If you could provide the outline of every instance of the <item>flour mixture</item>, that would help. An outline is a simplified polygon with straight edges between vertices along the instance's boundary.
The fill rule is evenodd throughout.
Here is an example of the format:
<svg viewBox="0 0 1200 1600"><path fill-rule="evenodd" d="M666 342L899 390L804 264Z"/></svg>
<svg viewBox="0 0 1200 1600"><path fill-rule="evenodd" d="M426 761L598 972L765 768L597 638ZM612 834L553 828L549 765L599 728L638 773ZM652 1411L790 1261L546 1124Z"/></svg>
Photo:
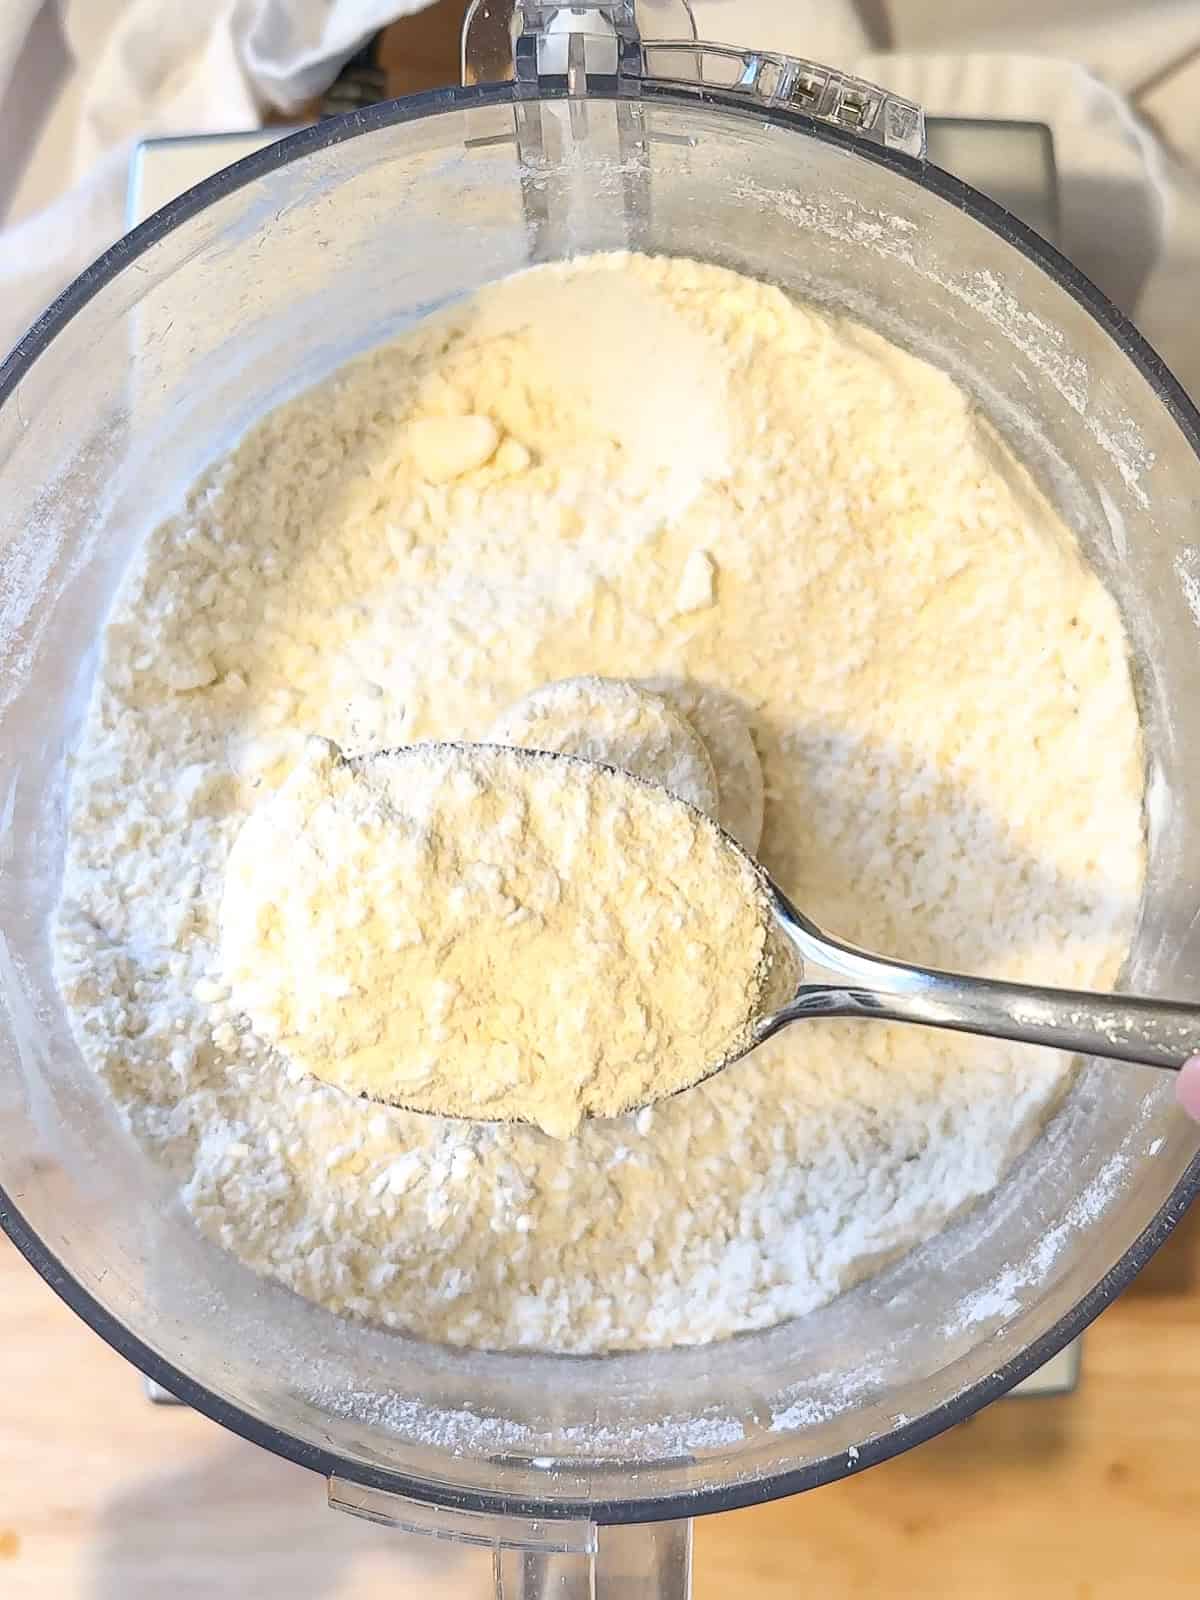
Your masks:
<svg viewBox="0 0 1200 1600"><path fill-rule="evenodd" d="M679 804L667 790L591 761L490 745L421 743L348 761L330 742L313 738L287 781L246 822L228 859L221 915L222 965L236 1004L261 1038L281 1047L292 1065L344 1090L419 1111L489 1120L526 1120L563 1139L575 1133L583 1116L614 1117L693 1085L750 1044L753 1021L774 1004L774 968L790 993L794 964L771 937L772 908L759 874L706 817Z"/></svg>
<svg viewBox="0 0 1200 1600"><path fill-rule="evenodd" d="M706 1084L638 1115L590 1122L566 1142L528 1126L476 1124L385 1109L289 1071L231 1000L218 931L225 862L247 815L287 778L314 733L354 754L420 740L479 739L521 698L559 679L598 676L660 686L705 742L716 776L785 892L837 935L923 963L1040 982L1104 988L1114 980L1131 936L1144 868L1140 736L1118 613L1061 524L952 382L873 335L714 266L613 254L514 277L449 310L265 418L150 537L130 572L106 630L88 722L74 762L67 864L57 932L58 975L85 1058L102 1074L139 1140L174 1171L197 1225L247 1263L328 1307L453 1343L585 1352L716 1339L812 1309L932 1233L998 1182L1065 1090L1070 1063L1038 1049L878 1023L808 1021Z"/></svg>
<svg viewBox="0 0 1200 1600"><path fill-rule="evenodd" d="M615 766L662 787L717 821L720 815L720 796L713 759L694 727L661 696L621 680L591 677L554 682L523 697L488 729L487 740L503 745L576 755L590 762Z"/></svg>

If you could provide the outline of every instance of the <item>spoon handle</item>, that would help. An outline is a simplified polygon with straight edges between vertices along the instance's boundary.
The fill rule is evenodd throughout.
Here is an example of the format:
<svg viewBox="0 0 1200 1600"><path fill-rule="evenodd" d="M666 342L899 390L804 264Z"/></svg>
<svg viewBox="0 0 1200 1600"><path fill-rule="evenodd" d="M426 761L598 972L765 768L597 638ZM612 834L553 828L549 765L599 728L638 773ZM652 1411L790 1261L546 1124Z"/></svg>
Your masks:
<svg viewBox="0 0 1200 1600"><path fill-rule="evenodd" d="M901 980L894 988L885 976L885 988L855 995L862 1009L875 1016L1048 1046L1070 1052L1105 1057L1175 1070L1200 1049L1200 1005L1149 998L1060 990L929 971L920 973L882 963L883 973Z"/></svg>
<svg viewBox="0 0 1200 1600"><path fill-rule="evenodd" d="M1193 1054L1200 1054L1200 1003L1052 988L957 974L907 964L855 947L825 933L772 885L776 922L800 958L798 986L787 1003L761 1020L755 1043L762 1042L793 1021L815 1016L872 1018L905 1022L1044 1046L1177 1071Z"/></svg>

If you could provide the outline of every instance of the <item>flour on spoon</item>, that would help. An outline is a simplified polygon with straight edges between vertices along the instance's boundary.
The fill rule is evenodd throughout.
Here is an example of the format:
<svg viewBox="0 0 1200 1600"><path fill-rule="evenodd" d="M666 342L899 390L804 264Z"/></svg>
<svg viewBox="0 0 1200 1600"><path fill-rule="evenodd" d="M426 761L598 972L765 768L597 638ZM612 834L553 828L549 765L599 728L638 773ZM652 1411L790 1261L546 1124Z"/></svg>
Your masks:
<svg viewBox="0 0 1200 1600"><path fill-rule="evenodd" d="M758 874L709 820L656 787L587 761L486 745L422 745L348 762L328 741L312 740L290 780L245 824L229 857L222 911L222 955L234 1002L294 1066L349 1092L435 1114L534 1123L565 1138L587 1116L616 1116L689 1086L746 1046L770 972L770 908Z"/></svg>

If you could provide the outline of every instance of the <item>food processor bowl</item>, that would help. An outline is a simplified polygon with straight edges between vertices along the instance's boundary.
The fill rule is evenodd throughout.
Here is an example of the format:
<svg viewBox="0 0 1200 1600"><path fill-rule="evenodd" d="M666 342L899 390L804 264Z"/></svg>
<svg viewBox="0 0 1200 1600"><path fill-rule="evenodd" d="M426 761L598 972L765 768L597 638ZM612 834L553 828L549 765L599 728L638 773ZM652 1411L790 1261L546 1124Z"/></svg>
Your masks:
<svg viewBox="0 0 1200 1600"><path fill-rule="evenodd" d="M1112 1298L1166 1236L1200 1182L1197 1130L1175 1111L1167 1074L1088 1062L1059 1113L998 1189L942 1233L816 1313L714 1345L589 1358L454 1349L347 1321L258 1278L196 1233L168 1176L142 1155L80 1057L52 977L49 935L64 852L64 795L105 611L132 552L192 479L270 407L456 297L531 263L622 247L714 261L856 318L954 375L1037 478L1119 603L1132 644L1148 751L1149 876L1126 983L1148 993L1200 993L1200 748L1188 732L1200 707L1200 557L1189 541L1200 500L1200 419L1168 372L1125 319L1056 252L996 206L920 157L919 131L898 107L891 137L867 137L859 123L878 114L843 95L830 119L796 76L785 94L773 57L726 51L709 77L655 76L649 47L635 60L624 41L603 70L570 48L510 83L429 93L309 127L192 189L115 246L49 308L0 373L0 730L5 828L0 896L0 1220L18 1247L95 1331L182 1400L243 1435L334 1480L336 1500L366 1514L541 1554L595 1552L596 1525L662 1522L803 1490L892 1456L971 1414L1046 1361ZM681 1572L685 1546L663 1531L658 1548ZM644 382L639 351L629 351L629 383Z"/></svg>

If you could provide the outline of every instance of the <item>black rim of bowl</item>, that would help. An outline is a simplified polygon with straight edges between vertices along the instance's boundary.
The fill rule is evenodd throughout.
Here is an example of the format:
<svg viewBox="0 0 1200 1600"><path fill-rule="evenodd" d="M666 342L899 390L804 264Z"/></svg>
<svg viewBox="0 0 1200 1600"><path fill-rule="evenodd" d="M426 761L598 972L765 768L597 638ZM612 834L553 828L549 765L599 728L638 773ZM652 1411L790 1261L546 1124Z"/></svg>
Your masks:
<svg viewBox="0 0 1200 1600"><path fill-rule="evenodd" d="M961 1422L1035 1372L1070 1342L1125 1288L1167 1238L1200 1188L1200 1157L1195 1156L1154 1218L1112 1268L1053 1327L992 1373L915 1419L859 1445L852 1465L842 1453L726 1486L636 1500L516 1498L502 1493L452 1487L352 1460L307 1443L222 1399L159 1356L84 1289L26 1222L8 1194L0 1187L0 1225L19 1251L71 1309L117 1352L184 1403L246 1439L313 1472L442 1507L520 1518L586 1518L602 1524L652 1522L731 1510L807 1490L889 1459ZM0 406L58 334L98 291L164 236L236 189L308 154L373 131L464 107L512 104L516 98L511 84L445 88L376 105L303 128L252 153L186 191L110 247L49 306L0 366ZM944 198L1022 252L1088 311L1149 383L1200 458L1200 414L1165 364L1122 312L1057 250L998 204L945 171L789 110L749 106L735 95L645 84L643 97L738 112L847 149ZM543 98L562 98L565 90L552 89Z"/></svg>

